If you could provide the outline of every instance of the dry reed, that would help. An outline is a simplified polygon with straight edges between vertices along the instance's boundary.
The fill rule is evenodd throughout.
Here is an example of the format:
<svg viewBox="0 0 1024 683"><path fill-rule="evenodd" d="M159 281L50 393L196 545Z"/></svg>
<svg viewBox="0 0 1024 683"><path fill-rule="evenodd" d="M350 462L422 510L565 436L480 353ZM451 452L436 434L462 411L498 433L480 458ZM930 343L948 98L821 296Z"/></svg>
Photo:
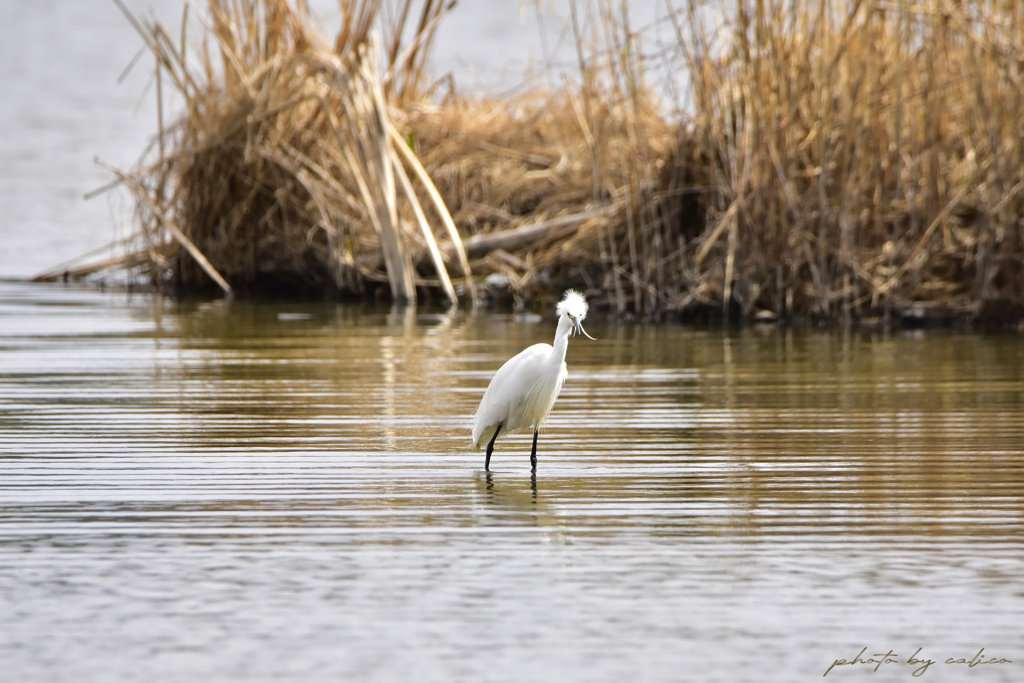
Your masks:
<svg viewBox="0 0 1024 683"><path fill-rule="evenodd" d="M772 319L888 321L897 318L1020 320L1024 315L1024 231L1022 225L1024 90L1021 83L1024 41L1021 4L1011 1L964 5L937 0L923 3L868 3L857 0L825 0L814 6L776 1L736 4L734 14L713 33L699 17L701 8L694 2L673 16L694 86L695 113L689 127L679 135L681 152L662 209L670 214L693 209L670 196L691 187L694 174L710 187L701 198L705 226L690 235L680 227L684 255L678 272L683 300L718 301L728 313Z"/></svg>
<svg viewBox="0 0 1024 683"><path fill-rule="evenodd" d="M416 301L417 284L435 284L454 303L456 293L408 171L422 184L430 178L396 146L392 109L419 97L425 56L445 5L429 1L423 5L415 40L403 51L400 39L412 3L408 1L383 40L374 31L383 4L375 0L342 0L342 30L332 43L319 33L304 4L277 0L210 1L206 37L215 39L215 58L205 41L198 55L188 53L185 36L176 44L159 23L136 26L158 58L159 70L185 98L186 113L173 127L159 132L157 145L132 174L115 171L136 196L139 230L133 253L149 253L149 275L156 285L190 292L208 287L211 279L226 292L319 291L329 287L358 293L368 281L387 281L393 300ZM410 251L419 248L432 255L433 280L418 274ZM456 251L454 261L472 296L471 270ZM433 211L447 217L440 203ZM456 234L449 218L448 237Z"/></svg>
<svg viewBox="0 0 1024 683"><path fill-rule="evenodd" d="M190 56L157 24L137 26L160 61L160 71L187 100L185 116L157 136L158 143L138 169L118 176L136 193L140 231L126 258L160 285L193 292L222 276L224 289L364 292L384 282L396 300L415 300L417 291L474 292L471 276L495 275L519 303L575 285L622 317L719 316L733 319L864 322L918 319L1024 320L1024 231L1021 220L1024 33L1020 4L1005 0L970 6L935 0L921 4L826 0L814 5L778 1L668 5L678 40L679 69L692 81L692 107L671 118L645 81L646 62L624 6L603 0L571 5L580 73L558 90L476 99L433 93L425 80L430 41L446 7L427 1L411 48L399 41L411 4L400 2L395 23L376 43L371 37L383 4L373 0L338 0L345 23L333 42L320 35L303 5L281 0L210 1L207 39L216 46Z"/></svg>

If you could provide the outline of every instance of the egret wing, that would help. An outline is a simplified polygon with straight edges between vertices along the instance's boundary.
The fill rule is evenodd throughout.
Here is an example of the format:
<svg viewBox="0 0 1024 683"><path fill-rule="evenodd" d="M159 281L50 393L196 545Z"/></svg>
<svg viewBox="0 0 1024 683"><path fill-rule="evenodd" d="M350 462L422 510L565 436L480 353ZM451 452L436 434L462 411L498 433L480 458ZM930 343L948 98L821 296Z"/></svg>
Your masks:
<svg viewBox="0 0 1024 683"><path fill-rule="evenodd" d="M479 448L481 443L488 442L499 423L504 425L501 433L506 434L530 425L521 424L522 405L529 401L536 385L543 378L545 362L551 353L552 347L544 342L527 348L501 366L492 379L475 413L473 432L474 447Z"/></svg>

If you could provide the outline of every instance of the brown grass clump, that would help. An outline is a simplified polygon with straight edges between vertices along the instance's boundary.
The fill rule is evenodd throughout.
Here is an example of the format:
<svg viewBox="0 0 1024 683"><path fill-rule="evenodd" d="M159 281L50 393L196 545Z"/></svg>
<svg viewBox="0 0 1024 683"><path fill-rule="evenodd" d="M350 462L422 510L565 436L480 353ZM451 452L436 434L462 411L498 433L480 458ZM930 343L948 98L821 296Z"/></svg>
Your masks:
<svg viewBox="0 0 1024 683"><path fill-rule="evenodd" d="M209 37L215 39L218 61L205 45L198 55L186 55L185 39L177 46L159 24L138 27L159 60L159 70L186 99L186 113L173 127L160 131L156 149L134 173L118 175L136 194L140 229L135 249L150 254L149 275L160 286L171 286L180 291L197 291L214 281L226 291L320 291L330 287L359 292L367 280L389 282L393 299L413 301L420 279L410 257L415 247L431 255L436 285L453 301L456 296L432 231L427 226L410 176L430 183L394 128L392 107L419 98L425 56L444 5L425 2L416 39L404 52L399 40L411 6L409 1L384 40L371 33L383 4L375 0L342 0L343 27L332 43L319 33L304 4L277 0L210 1ZM435 207L451 236L458 237L442 204ZM466 285L472 286L465 259L455 258ZM203 69L195 74L191 60L197 60Z"/></svg>
<svg viewBox="0 0 1024 683"><path fill-rule="evenodd" d="M640 261L636 248L631 249L627 220L642 202L637 198L647 192L649 174L671 140L671 128L653 108L639 115L603 97L588 120L579 94L568 88L560 92L526 95L513 102L494 100L452 100L439 107L412 112L406 123L419 140L418 151L464 236L474 272L504 274L515 297L519 298L582 284L602 301L615 303L621 312L627 309L622 281ZM631 128L643 128L643 135L630 140Z"/></svg>
<svg viewBox="0 0 1024 683"><path fill-rule="evenodd" d="M945 318L1024 318L1024 230L1022 226L1024 154L1021 143L1024 121L1024 25L1020 3L1010 1L968 5L938 1L921 4L830 0L814 5L779 2L739 4L716 33L694 3L674 16L694 86L695 115L679 139L686 152L669 183L669 195L686 188L695 173L710 187L702 197L708 228L687 238L679 294L687 301L715 302L744 316L850 320L890 316ZM662 207L669 213L685 209L668 197Z"/></svg>

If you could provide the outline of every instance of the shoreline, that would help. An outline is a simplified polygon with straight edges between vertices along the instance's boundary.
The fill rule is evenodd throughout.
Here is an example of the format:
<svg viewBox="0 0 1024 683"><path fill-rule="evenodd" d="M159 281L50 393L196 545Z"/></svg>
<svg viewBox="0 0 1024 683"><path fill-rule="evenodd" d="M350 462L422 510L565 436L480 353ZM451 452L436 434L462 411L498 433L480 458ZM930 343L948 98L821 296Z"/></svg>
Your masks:
<svg viewBox="0 0 1024 683"><path fill-rule="evenodd" d="M590 292L601 302L591 306L591 310L613 325L629 324L648 325L670 324L710 329L777 328L781 330L837 330L845 332L893 333L917 330L1011 334L1024 334L1024 317L983 317L972 319L959 316L909 316L885 320L882 316L849 321L820 319L814 320L742 319L738 315L728 318L723 317L719 308L713 305L644 317L616 314L606 296L599 292ZM391 301L385 284L379 282L375 289L356 296L338 292L297 295L276 290L259 295L233 297L228 301L255 302L327 303L341 305L383 307L413 307L426 313L453 310L443 297L427 288L422 288L416 304L396 304ZM68 287L105 294L159 296L179 302L224 300L222 293L215 287L187 293L169 293L145 282L106 282L101 276L85 279L48 279L0 278L0 284L19 284ZM564 289L545 290L520 303L507 291L482 292L475 306L458 308L471 312L482 311L510 315L554 313L554 306Z"/></svg>

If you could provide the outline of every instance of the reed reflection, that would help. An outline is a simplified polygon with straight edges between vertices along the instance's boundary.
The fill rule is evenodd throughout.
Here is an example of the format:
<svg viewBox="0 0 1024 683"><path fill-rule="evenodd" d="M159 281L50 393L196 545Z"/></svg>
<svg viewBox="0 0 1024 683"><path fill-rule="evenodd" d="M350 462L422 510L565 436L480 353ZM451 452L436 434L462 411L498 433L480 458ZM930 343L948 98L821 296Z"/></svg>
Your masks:
<svg viewBox="0 0 1024 683"><path fill-rule="evenodd" d="M1021 539L1023 507L1024 359L1018 337L940 333L891 335L766 329L745 331L594 325L595 342L570 348L571 371L545 433L551 463L527 482L528 437L511 436L495 477L482 476L482 458L467 452L469 418L495 368L524 345L551 337L554 320L525 321L491 314L287 303L166 304L149 311L137 302L131 308L130 364L116 354L89 356L90 373L69 375L52 338L17 345L17 377L51 377L47 382L9 379L7 395L21 397L10 415L6 452L26 452L38 424L54 448L113 454L128 443L137 455L174 453L174 460L146 459L139 470L65 469L83 501L104 497L91 484L141 486L138 471L166 482L162 491L186 493L198 485L211 500L195 509L204 516L231 509L231 502L273 497L344 501L369 515L348 514L344 505L309 523L362 528L384 515L410 526L442 518L456 525L467 495L506 523L534 524L533 511L542 510L541 523L580 530L617 529L723 537L900 537ZM60 345L99 350L87 334L68 342L63 327ZM56 398L45 389L59 384L75 390Z"/></svg>

